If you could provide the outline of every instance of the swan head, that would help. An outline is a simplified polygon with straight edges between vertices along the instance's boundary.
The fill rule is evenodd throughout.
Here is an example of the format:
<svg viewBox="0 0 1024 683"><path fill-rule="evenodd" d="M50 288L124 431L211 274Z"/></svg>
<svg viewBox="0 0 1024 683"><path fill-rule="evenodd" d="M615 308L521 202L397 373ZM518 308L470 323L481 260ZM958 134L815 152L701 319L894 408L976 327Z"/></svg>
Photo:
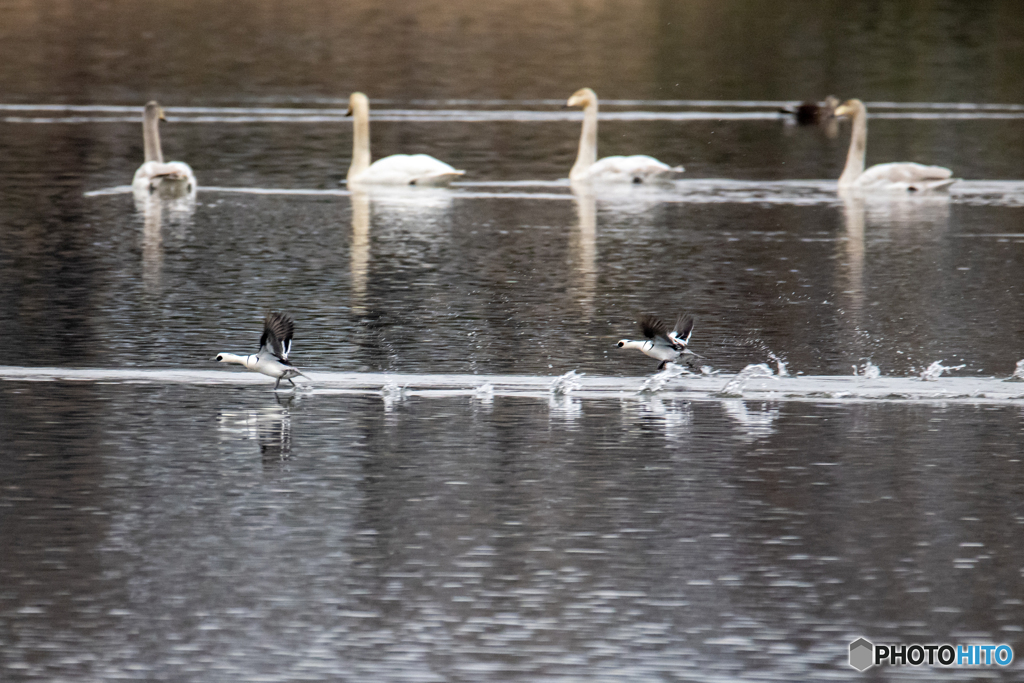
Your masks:
<svg viewBox="0 0 1024 683"><path fill-rule="evenodd" d="M349 107L345 115L348 116L352 116L357 113L367 113L369 110L369 100L367 96L360 92L353 92L350 96Z"/></svg>
<svg viewBox="0 0 1024 683"><path fill-rule="evenodd" d="M566 107L585 107L591 104L597 104L597 97L595 92L589 88L581 88L574 93L566 102Z"/></svg>
<svg viewBox="0 0 1024 683"><path fill-rule="evenodd" d="M617 348L621 348L625 347L627 340L619 340L617 343Z"/></svg>
<svg viewBox="0 0 1024 683"><path fill-rule="evenodd" d="M145 106L145 118L153 120L166 120L164 110L155 100L150 100Z"/></svg>
<svg viewBox="0 0 1024 683"><path fill-rule="evenodd" d="M866 113L866 108L862 101L858 99L851 99L846 101L835 109L833 115L836 117L848 117L855 118Z"/></svg>

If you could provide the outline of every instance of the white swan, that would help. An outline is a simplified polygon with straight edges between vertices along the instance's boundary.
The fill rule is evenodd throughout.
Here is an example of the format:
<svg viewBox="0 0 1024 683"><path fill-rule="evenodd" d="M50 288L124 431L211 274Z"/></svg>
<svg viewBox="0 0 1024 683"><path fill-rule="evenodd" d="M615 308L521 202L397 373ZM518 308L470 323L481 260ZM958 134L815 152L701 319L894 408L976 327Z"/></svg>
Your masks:
<svg viewBox="0 0 1024 683"><path fill-rule="evenodd" d="M453 179L463 175L465 171L457 170L448 164L426 154L405 155L399 154L388 156L371 164L369 124L369 100L362 92L355 92L350 97L350 105L346 116L354 116L352 161L347 176L347 184L384 185L419 185L440 186L449 184Z"/></svg>
<svg viewBox="0 0 1024 683"><path fill-rule="evenodd" d="M597 160L597 136L598 98L591 88L582 88L574 93L567 101L566 107L584 107L584 119L577 158L569 174L570 180L615 183L639 183L672 179L685 170L682 166L671 167L648 155L612 156Z"/></svg>
<svg viewBox="0 0 1024 683"><path fill-rule="evenodd" d="M158 126L159 121L165 119L163 110L156 101L150 101L145 106L143 118L143 133L145 160L135 173L132 184L134 191L151 192L158 189L163 193L169 191L173 193L192 193L196 187L196 180L191 168L185 162L164 162L163 158Z"/></svg>
<svg viewBox="0 0 1024 683"><path fill-rule="evenodd" d="M871 190L902 191L927 191L944 189L956 181L950 169L938 166L925 165L912 162L897 162L878 164L864 170L867 139L867 109L859 99L850 99L834 110L834 115L839 118L843 116L852 118L852 129L851 140L845 167L838 181L838 187Z"/></svg>

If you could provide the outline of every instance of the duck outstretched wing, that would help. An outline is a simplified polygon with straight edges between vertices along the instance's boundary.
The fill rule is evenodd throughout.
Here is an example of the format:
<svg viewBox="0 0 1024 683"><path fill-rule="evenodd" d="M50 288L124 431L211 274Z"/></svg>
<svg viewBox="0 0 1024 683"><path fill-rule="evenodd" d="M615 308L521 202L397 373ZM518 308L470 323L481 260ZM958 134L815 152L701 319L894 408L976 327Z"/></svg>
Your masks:
<svg viewBox="0 0 1024 683"><path fill-rule="evenodd" d="M656 317L651 315L644 315L639 319L638 323L643 334L646 338L651 339L660 338L666 341L671 342L668 335L669 331L668 327L663 321Z"/></svg>
<svg viewBox="0 0 1024 683"><path fill-rule="evenodd" d="M671 340L685 347L688 343L694 326L694 318L690 315L682 314L678 318L673 330L668 335Z"/></svg>
<svg viewBox="0 0 1024 683"><path fill-rule="evenodd" d="M268 351L283 361L287 360L290 351L294 329L294 323L292 318L286 314L278 312L271 312L266 315L264 322L264 330L260 340L260 349L262 353Z"/></svg>

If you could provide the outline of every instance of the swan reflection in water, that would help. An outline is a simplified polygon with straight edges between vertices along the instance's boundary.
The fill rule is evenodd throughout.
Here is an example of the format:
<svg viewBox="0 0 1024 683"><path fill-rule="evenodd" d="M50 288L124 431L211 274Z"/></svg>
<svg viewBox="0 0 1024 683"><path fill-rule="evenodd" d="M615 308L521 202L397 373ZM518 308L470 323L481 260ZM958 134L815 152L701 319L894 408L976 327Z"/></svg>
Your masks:
<svg viewBox="0 0 1024 683"><path fill-rule="evenodd" d="M218 417L219 431L224 439L233 441L239 438L245 438L257 442L264 466L289 460L292 454L292 437L290 407L297 398L293 396L285 397L276 396L276 403L255 409L236 411L222 411Z"/></svg>
<svg viewBox="0 0 1024 683"><path fill-rule="evenodd" d="M366 304L371 256L371 227L375 213L385 220L379 221L378 243L401 256L415 261L423 259L422 246L439 242L442 219L451 208L453 197L449 190L441 188L369 187L354 186L350 188L351 218L350 265L350 291L352 312L358 315L367 314Z"/></svg>
<svg viewBox="0 0 1024 683"><path fill-rule="evenodd" d="M191 226L196 204L196 196L194 191L174 196L166 196L158 191L134 190L133 197L136 211L143 216L142 246L142 274L144 287L148 290L157 290L161 287L164 255L164 227L165 219L178 241L182 241Z"/></svg>
<svg viewBox="0 0 1024 683"><path fill-rule="evenodd" d="M842 265L838 270L841 282L837 288L846 298L846 309L856 317L855 326L859 327L862 322L859 318L864 306L864 287L863 283L865 248L865 209L863 196L858 193L840 190L839 195L843 203L843 218L845 226L845 239L839 240L840 250L838 262Z"/></svg>
<svg viewBox="0 0 1024 683"><path fill-rule="evenodd" d="M592 188L583 183L572 183L571 187L578 216L578 228L571 233L570 239L571 269L573 276L569 286L570 299L579 303L583 320L588 321L592 320L594 313L594 301L597 279L596 261L597 255L596 238L597 216L596 199Z"/></svg>
<svg viewBox="0 0 1024 683"><path fill-rule="evenodd" d="M352 216L351 215L350 274L351 307L354 314L361 315L365 314L365 302L370 251L369 231L370 227L370 207L369 198L365 192L353 190L350 196Z"/></svg>
<svg viewBox="0 0 1024 683"><path fill-rule="evenodd" d="M873 343L866 330L883 326L878 318L892 302L885 298L870 301L868 284L872 281L871 273L885 273L901 282L904 295L901 306L911 303L910 315L929 308L933 290L942 286L941 273L933 265L943 261L950 246L948 231L951 206L950 195L944 192L920 193L865 192L857 189L839 188L838 195L841 200L845 237L837 242L836 253L835 289L841 302L839 322L843 330L840 343L848 344L847 356L853 360L870 358ZM906 322L900 324L898 334L902 336L914 328L904 311L895 317Z"/></svg>

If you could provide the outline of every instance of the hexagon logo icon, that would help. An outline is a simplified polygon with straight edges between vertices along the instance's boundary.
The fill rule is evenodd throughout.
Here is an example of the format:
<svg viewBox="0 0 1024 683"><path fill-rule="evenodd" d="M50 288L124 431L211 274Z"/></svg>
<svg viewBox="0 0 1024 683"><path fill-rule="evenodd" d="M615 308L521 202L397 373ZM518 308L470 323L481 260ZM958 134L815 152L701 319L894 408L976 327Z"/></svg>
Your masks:
<svg viewBox="0 0 1024 683"><path fill-rule="evenodd" d="M849 649L849 665L862 672L873 665L873 644L869 641L863 638L859 638L850 644Z"/></svg>

